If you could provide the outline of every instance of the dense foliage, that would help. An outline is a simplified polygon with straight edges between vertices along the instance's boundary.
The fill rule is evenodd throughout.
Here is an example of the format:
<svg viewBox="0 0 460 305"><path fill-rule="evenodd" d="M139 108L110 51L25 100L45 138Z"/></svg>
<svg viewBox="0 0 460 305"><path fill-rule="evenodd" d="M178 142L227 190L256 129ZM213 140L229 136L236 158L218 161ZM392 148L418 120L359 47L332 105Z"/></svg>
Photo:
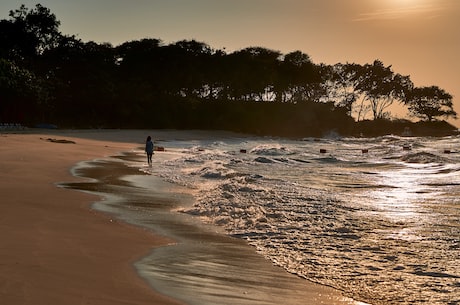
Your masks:
<svg viewBox="0 0 460 305"><path fill-rule="evenodd" d="M31 10L23 6L9 14L10 20L0 20L0 122L15 122L31 125L43 122L53 123L63 127L158 128L182 128L223 129L264 134L297 136L322 135L331 131L347 134L362 132L356 122L371 118L377 121L392 118L387 108L396 102L406 105L411 115L427 121L456 116L452 103L452 96L437 87L415 88L409 77L398 74L378 60L366 65L351 64L319 65L312 62L307 54L297 51L286 54L260 47L250 47L228 54L222 50L215 50L205 43L185 40L166 45L157 39L145 39L127 42L115 47L109 44L86 42L59 32L59 21L48 9L39 4Z"/></svg>

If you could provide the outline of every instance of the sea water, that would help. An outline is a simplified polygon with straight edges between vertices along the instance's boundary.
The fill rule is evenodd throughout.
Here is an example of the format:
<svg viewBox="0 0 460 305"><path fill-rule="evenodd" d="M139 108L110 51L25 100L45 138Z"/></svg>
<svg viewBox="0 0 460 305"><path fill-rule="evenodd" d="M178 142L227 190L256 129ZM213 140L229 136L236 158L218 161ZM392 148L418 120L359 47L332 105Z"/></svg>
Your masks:
<svg viewBox="0 0 460 305"><path fill-rule="evenodd" d="M141 166L141 170L193 190L195 203L191 206L179 208L179 212L195 216L204 222L219 226L228 234L246 241L268 260L294 274L312 281L339 289L354 298L374 304L460 304L460 137L429 138L385 136L376 138L312 138L297 140L239 137L212 140L157 142L175 155L172 159L155 158L153 167Z"/></svg>

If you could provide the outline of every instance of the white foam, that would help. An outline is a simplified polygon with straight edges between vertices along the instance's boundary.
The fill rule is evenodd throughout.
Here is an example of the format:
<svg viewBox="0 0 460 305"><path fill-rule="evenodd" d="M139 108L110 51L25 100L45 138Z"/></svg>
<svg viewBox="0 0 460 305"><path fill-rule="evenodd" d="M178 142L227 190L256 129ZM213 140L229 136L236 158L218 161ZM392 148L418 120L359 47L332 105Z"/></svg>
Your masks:
<svg viewBox="0 0 460 305"><path fill-rule="evenodd" d="M154 172L170 181L196 189L196 205L181 211L200 217L205 221L223 227L230 234L245 239L263 255L290 272L317 282L338 288L360 298L370 299L384 297L379 302L392 302L387 298L403 296L400 302L417 303L420 298L430 298L433 304L442 304L443 297L450 297L455 285L451 277L435 279L452 288L434 295L421 293L416 287L430 285L430 279L416 274L436 274L429 270L417 271L422 266L447 269L442 274L457 274L455 268L460 262L452 245L460 244L459 211L460 185L450 183L458 178L460 156L453 154L442 158L443 164L411 164L401 161L403 139L398 137L384 137L372 139L331 139L319 141L279 141L263 139L229 143L218 141L182 149L180 158L157 165ZM429 160L438 159L440 152L436 139L413 139L411 154L426 157L419 151L429 151ZM436 202L451 209L448 213L432 209L431 195L436 196ZM329 155L322 156L319 149L326 144ZM407 228L403 239L396 239L403 228ZM434 254L439 250L450 255L440 257ZM241 147L248 149L248 153L237 154ZM431 237L434 227L438 235L435 241ZM369 153L363 156L362 147L369 148ZM395 195L392 201L381 194ZM452 215L452 206L458 208ZM431 217L436 211L437 217ZM383 281L386 285L377 285Z"/></svg>

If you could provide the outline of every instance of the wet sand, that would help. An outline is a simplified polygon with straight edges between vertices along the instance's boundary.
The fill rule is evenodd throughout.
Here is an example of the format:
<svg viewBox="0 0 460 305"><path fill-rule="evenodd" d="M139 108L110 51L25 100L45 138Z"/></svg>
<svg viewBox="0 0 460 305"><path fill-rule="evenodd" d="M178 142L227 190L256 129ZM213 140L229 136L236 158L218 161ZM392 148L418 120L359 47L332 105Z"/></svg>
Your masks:
<svg viewBox="0 0 460 305"><path fill-rule="evenodd" d="M54 131L47 134L5 135L0 136L0 191L4 199L0 205L0 232L3 243L0 253L0 298L9 304L178 304L180 300L189 304L358 304L335 290L306 281L288 273L265 260L243 241L224 236L211 227L200 224L196 219L168 211L189 199L175 188L152 176L144 176L111 157L88 163L77 170L78 174L100 180L96 182L70 176L69 169L79 161L111 156L122 151L128 152L142 145L146 131ZM199 138L207 136L206 132L155 131L155 139ZM98 201L99 196L56 187L58 181L67 182L67 186L107 195L105 199L93 206L108 213L98 212L91 208L91 202ZM71 140L76 144L48 142L47 137ZM127 175L135 180L128 181L119 178ZM149 191L142 188L144 183L149 183ZM152 183L158 191L152 194Z"/></svg>

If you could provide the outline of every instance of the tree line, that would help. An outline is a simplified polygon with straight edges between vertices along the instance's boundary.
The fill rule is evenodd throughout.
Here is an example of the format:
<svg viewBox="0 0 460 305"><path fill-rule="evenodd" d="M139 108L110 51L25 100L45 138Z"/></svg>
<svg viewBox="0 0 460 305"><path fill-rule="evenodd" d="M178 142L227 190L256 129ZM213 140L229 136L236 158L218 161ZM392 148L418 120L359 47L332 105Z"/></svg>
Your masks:
<svg viewBox="0 0 460 305"><path fill-rule="evenodd" d="M320 135L332 130L345 134L356 133L357 123L371 119L375 121L391 120L390 106L396 103L404 105L411 116L428 122L446 118L456 118L451 95L437 86L415 87L409 76L400 75L379 60L363 65L350 63L330 65L313 63L308 55L300 51L283 54L278 51L260 47L250 47L230 53L210 47L205 43L192 40L184 40L165 45L160 39L144 39L126 42L114 47L107 43L84 42L72 35L62 34L59 30L60 22L48 8L38 4L32 10L23 5L18 9L10 11L8 19L0 20L0 122L15 122L31 125L46 122L65 127L150 128L183 128L224 129L245 132L279 135Z"/></svg>

